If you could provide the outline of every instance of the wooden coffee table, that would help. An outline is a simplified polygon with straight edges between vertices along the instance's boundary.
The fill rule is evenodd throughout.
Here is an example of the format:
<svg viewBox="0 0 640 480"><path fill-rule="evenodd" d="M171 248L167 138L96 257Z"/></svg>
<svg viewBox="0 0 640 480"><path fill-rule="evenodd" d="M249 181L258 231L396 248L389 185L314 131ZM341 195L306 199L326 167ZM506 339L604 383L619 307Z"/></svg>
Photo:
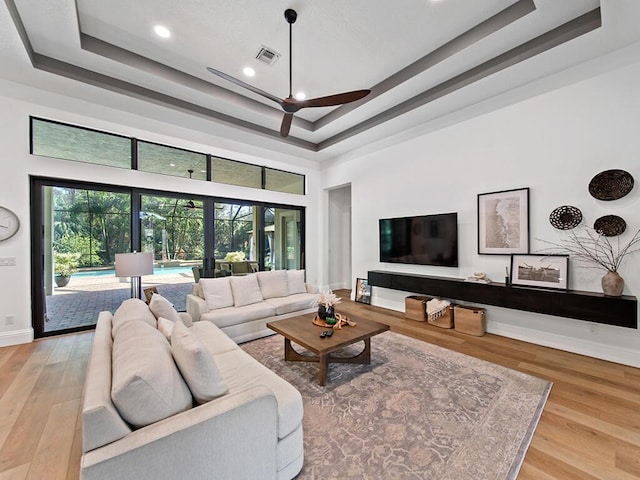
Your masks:
<svg viewBox="0 0 640 480"><path fill-rule="evenodd" d="M329 363L345 363L370 364L371 354L371 337L389 330L389 326L366 319L349 317L358 324L354 327L346 326L341 329L336 329L331 337L320 338L320 334L329 328L318 327L311 322L316 314L309 314L266 323L267 327L284 336L284 357L286 361L303 361L319 363L319 385L324 386L326 382ZM337 357L330 354L360 341L364 341L364 350L354 357ZM292 342L305 348L316 355L303 355L294 350L291 344Z"/></svg>

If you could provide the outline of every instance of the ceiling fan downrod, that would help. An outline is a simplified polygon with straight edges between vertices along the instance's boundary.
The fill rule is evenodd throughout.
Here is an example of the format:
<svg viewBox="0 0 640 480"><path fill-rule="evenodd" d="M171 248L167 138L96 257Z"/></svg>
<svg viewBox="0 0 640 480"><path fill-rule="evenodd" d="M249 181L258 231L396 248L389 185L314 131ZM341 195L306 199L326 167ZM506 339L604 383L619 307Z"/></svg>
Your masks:
<svg viewBox="0 0 640 480"><path fill-rule="evenodd" d="M289 97L291 98L293 97L292 90L292 27L293 23L297 20L297 12L292 9L287 9L284 13L285 18L289 25L289 79Z"/></svg>

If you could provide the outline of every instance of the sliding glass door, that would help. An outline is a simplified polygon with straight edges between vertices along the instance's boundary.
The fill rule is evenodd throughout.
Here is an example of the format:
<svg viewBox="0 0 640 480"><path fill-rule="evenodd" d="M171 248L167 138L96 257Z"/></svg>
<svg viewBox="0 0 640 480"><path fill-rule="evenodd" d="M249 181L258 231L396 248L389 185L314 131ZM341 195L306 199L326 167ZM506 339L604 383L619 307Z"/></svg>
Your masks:
<svg viewBox="0 0 640 480"><path fill-rule="evenodd" d="M56 185L43 185L38 190L40 216L42 228L34 231L41 231L41 236L34 240L38 250L39 267L37 275L39 279L37 290L41 292L34 310L39 312L34 327L39 334L47 334L93 326L97 319L97 312L107 310L127 298L128 286L115 277L113 269L115 254L131 250L131 194L127 192L109 191L62 184Z"/></svg>
<svg viewBox="0 0 640 480"><path fill-rule="evenodd" d="M257 270L290 269L304 268L304 209L295 207L268 205L252 202L84 183L62 180L33 178L31 191L32 271L32 287L33 323L36 337L92 328L102 310L113 311L130 296L130 279L115 277L114 261L116 253L139 251L153 253L154 274L142 277L142 288L154 290L168 299L178 311L186 310L186 297L191 291L195 275L213 276L215 269L225 266L233 275L245 275Z"/></svg>
<svg viewBox="0 0 640 480"><path fill-rule="evenodd" d="M301 211L297 209L273 208L264 208L265 255L264 259L265 269L298 269L303 268L302 249L302 234Z"/></svg>
<svg viewBox="0 0 640 480"><path fill-rule="evenodd" d="M214 253L216 265L225 267L225 263L241 260L255 263L260 270L303 269L303 260L302 209L283 208L251 204L215 203L214 224Z"/></svg>
<svg viewBox="0 0 640 480"><path fill-rule="evenodd" d="M140 214L141 251L154 254L154 274L143 277L143 288L154 288L172 303L177 310L182 311L186 310L186 295L191 292L191 286L194 280L193 267L198 268L202 265L204 257L204 212L203 201L182 196L173 196L142 194L140 198Z"/></svg>

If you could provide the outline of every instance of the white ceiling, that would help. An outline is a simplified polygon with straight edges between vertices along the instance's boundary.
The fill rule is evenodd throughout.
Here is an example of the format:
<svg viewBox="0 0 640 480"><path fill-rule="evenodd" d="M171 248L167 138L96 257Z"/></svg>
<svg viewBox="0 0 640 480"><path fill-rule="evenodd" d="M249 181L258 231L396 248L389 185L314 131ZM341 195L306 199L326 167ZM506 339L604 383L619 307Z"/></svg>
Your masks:
<svg viewBox="0 0 640 480"><path fill-rule="evenodd" d="M640 0L348 0L268 0L178 0L5 0L0 16L1 35L0 66L13 64L9 60L28 59L31 71L46 71L192 114L211 123L211 132L230 127L245 142L322 161L389 138L518 88L640 41ZM309 98L360 89L372 89L372 94L358 102L341 107L305 109L296 114L289 138L283 140L278 133L283 112L277 104L208 73L208 65L284 99L288 95L289 27L282 12L289 7L298 11L298 20L293 26L293 91L304 90ZM263 45L283 55L273 66L265 65L254 58ZM163 40L152 33L155 24L168 26L173 36ZM241 74L244 66L254 67L257 76L249 79Z"/></svg>

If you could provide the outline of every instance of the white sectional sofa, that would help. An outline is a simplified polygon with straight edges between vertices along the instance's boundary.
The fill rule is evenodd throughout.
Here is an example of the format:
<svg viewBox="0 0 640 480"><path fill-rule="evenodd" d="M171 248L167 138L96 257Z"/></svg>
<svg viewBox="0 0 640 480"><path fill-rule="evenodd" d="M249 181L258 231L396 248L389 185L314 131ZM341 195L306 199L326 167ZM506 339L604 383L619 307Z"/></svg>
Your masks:
<svg viewBox="0 0 640 480"><path fill-rule="evenodd" d="M235 276L216 278L202 278L193 288L193 292L187 296L186 304L187 310L194 322L203 321L212 322L237 343L240 343L276 333L265 326L267 322L313 312L317 309L317 288L304 282L304 270L275 270L254 273L244 276Z"/></svg>
<svg viewBox="0 0 640 480"><path fill-rule="evenodd" d="M137 299L126 300L114 314L101 312L98 319L86 377L82 409L83 451L80 476L82 480L143 479L264 479L287 480L296 476L303 466L302 398L294 387L243 351L213 323L202 321L191 324L189 315L169 311L156 318L151 309L156 298L155 294L149 306Z"/></svg>

